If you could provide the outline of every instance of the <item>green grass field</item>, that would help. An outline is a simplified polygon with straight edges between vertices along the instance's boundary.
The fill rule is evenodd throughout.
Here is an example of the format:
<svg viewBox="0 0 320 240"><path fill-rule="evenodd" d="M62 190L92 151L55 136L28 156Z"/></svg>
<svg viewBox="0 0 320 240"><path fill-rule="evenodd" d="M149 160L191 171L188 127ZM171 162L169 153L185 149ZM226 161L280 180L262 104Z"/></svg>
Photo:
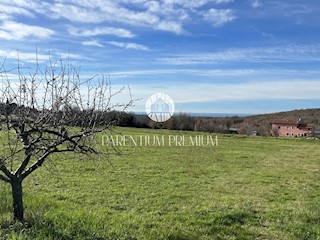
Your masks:
<svg viewBox="0 0 320 240"><path fill-rule="evenodd" d="M23 226L17 223L12 225L10 188L2 183L0 187L0 220L1 230L0 237L4 239L160 239L282 239L320 239L320 140L288 139L219 135L219 146L211 147L123 147L123 157L110 157L111 165L106 159L80 160L75 155L55 155L40 169L24 181L24 200L27 220L30 226ZM119 128L118 130L128 135L142 134L177 135L195 135L200 133L188 132Z"/></svg>

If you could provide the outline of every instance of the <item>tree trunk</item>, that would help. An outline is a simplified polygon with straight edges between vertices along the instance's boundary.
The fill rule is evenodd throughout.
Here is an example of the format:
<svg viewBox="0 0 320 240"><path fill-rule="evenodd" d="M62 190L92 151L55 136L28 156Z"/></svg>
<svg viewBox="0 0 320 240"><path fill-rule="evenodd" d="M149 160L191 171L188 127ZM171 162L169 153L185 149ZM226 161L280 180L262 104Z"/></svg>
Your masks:
<svg viewBox="0 0 320 240"><path fill-rule="evenodd" d="M14 220L23 221L24 217L23 199L22 192L22 181L18 179L14 179L16 180L12 180L11 184L12 188L13 207L14 215Z"/></svg>

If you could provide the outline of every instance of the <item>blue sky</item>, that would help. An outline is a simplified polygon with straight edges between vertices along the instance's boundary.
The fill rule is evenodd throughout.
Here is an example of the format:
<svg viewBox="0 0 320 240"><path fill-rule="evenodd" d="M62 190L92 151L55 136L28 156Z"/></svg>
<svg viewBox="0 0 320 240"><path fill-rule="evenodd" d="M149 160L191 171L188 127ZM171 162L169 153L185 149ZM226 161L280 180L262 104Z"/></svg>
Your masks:
<svg viewBox="0 0 320 240"><path fill-rule="evenodd" d="M264 113L306 108L320 108L320 2L316 0L165 0L156 1L136 0L54 0L50 1L30 0L0 0L0 61L6 60L6 64L14 64L17 60L18 49L20 61L27 65L34 63L36 48L39 60L45 62L48 58L48 51L81 67L81 76L86 77L99 73L109 74L114 89L129 85L134 98L141 98L130 111L144 111L144 105L148 97L157 92L163 92L171 96L175 102L177 112L202 113Z"/></svg>

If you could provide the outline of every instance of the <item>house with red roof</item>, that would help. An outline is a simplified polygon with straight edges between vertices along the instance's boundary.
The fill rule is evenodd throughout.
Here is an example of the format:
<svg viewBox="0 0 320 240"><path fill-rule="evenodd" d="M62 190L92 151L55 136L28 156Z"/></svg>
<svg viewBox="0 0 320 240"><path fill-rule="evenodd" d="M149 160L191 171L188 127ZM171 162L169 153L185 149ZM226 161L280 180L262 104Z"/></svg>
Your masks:
<svg viewBox="0 0 320 240"><path fill-rule="evenodd" d="M277 119L272 122L272 136L287 137L313 137L315 133L315 127L313 124L303 123L300 118L298 121L285 119Z"/></svg>

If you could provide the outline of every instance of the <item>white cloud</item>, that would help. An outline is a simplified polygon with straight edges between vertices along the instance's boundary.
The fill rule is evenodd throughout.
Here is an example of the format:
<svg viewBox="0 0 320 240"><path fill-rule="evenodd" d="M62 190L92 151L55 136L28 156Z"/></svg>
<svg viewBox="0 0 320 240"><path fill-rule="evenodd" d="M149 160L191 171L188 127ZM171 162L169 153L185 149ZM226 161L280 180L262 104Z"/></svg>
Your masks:
<svg viewBox="0 0 320 240"><path fill-rule="evenodd" d="M148 51L149 49L149 48L143 45L134 43L120 42L113 41L110 41L106 42L107 44L115 46L122 48L129 49L139 50Z"/></svg>
<svg viewBox="0 0 320 240"><path fill-rule="evenodd" d="M5 57L3 58L14 60L18 60L22 62L27 62L34 63L38 61L39 62L45 62L49 61L50 58L59 60L62 59L76 59L74 60L83 59L89 59L77 54L75 54L64 52L53 51L49 50L49 53L42 53L34 51L35 52L25 52L21 50L6 50L0 49L0 56Z"/></svg>
<svg viewBox="0 0 320 240"><path fill-rule="evenodd" d="M5 59L19 60L29 62L34 62L38 59L41 62L47 60L48 60L48 55L40 54L23 52L18 50L19 51L9 50L4 50L0 49L0 56L7 58Z"/></svg>
<svg viewBox="0 0 320 240"><path fill-rule="evenodd" d="M127 38L132 38L135 36L131 31L124 29L120 28L108 27L96 27L96 28L84 30L78 30L74 28L70 28L69 31L71 35L78 36L89 37L101 35L113 35L118 37Z"/></svg>
<svg viewBox="0 0 320 240"><path fill-rule="evenodd" d="M200 12L196 9L203 6L208 3L212 2L217 4L233 2L230 0L200 0L196 1L182 0L164 0L163 2L153 1L125 1L107 2L98 0L93 2L78 0L67 1L65 0L60 0L53 4L48 4L46 16L53 18L64 18L74 22L89 23L93 24L107 22L118 22L140 27L147 27L159 30L167 31L179 34L185 32L183 29L183 23L189 20L191 14L200 14ZM226 22L233 20L231 10L227 9L228 10L216 10L216 12L211 11L211 14L216 15L210 17L210 21L214 21L214 25L222 25ZM133 33L117 32L113 34L125 35L130 38ZM138 6L138 8L134 10L128 7L129 4ZM83 33L85 34L95 34L91 32ZM112 29L105 29L107 32ZM99 35L104 33L95 33Z"/></svg>
<svg viewBox="0 0 320 240"><path fill-rule="evenodd" d="M218 27L219 27L229 22L230 22L237 18L236 17L233 10L229 9L214 9L212 8L203 15L205 16L203 16L205 20L213 24L213 26Z"/></svg>
<svg viewBox="0 0 320 240"><path fill-rule="evenodd" d="M188 8L195 8L200 7L210 2L210 0L199 0L195 1L185 0L165 0L163 1L164 5L179 5Z"/></svg>
<svg viewBox="0 0 320 240"><path fill-rule="evenodd" d="M171 21L163 21L159 23L156 27L157 29L162 30L173 32L177 34L180 34L184 32L183 28L182 28L181 24Z"/></svg>
<svg viewBox="0 0 320 240"><path fill-rule="evenodd" d="M83 45L88 46L90 46L103 47L105 46L97 41L93 40L94 41L86 41L82 42Z"/></svg>
<svg viewBox="0 0 320 240"><path fill-rule="evenodd" d="M310 77L313 79L318 78L320 71L304 71L300 70L278 69L270 69L266 68L252 69L193 69L176 69L172 68L170 69L158 69L127 71L114 72L110 72L111 76L116 78L129 77L149 76L156 77L160 75L167 76L165 75L173 76L171 75L180 76L185 76L206 77L218 79L223 76L223 79L230 78L232 81L233 77L246 77L246 79L255 79L258 77L264 76L264 79L279 79L285 77L292 79L304 77L306 78ZM181 77L182 79L185 77Z"/></svg>
<svg viewBox="0 0 320 240"><path fill-rule="evenodd" d="M193 91L200 93L201 91L200 101L226 101L239 100L243 101L247 100L278 99L319 99L319 95L317 94L317 90L320 86L320 81L307 81L303 80L297 81L283 80L278 81L268 81L254 82L231 84L214 84L210 85L202 84L192 86ZM178 99L181 101L189 101L186 99ZM193 99L193 101L197 101L197 99Z"/></svg>
<svg viewBox="0 0 320 240"><path fill-rule="evenodd" d="M14 19L16 15L23 15L32 17L36 14L40 14L53 19L66 19L73 23L84 23L92 25L108 23L111 26L117 23L129 25L137 27L151 28L151 29L171 32L177 34L185 33L184 24L189 22L195 17L202 15L201 8L210 3L216 4L229 3L234 0L199 0L195 1L185 0L165 0L159 1L137 0L125 0L113 1L97 0L93 1L77 0L56 0L51 2L47 1L31 0L27 2L20 0L3 0L4 10L6 15L0 13L0 19ZM91 30L72 31L71 34L76 35L92 36L101 35L113 35L121 37L130 38L135 35L127 30L119 28L97 27ZM234 17L232 10L227 9L223 10L213 10L206 14L206 19L213 22L214 26L220 26L227 22L232 21Z"/></svg>
<svg viewBox="0 0 320 240"><path fill-rule="evenodd" d="M242 83L214 83L210 84L206 83L190 83L184 86L181 92L181 85L177 85L173 83L169 85L162 85L160 90L171 96L176 103L192 103L228 101L243 101L266 100L278 99L289 100L316 99L320 99L318 92L320 88L320 80L295 80L295 81L282 79L277 81L263 81L257 82L257 81ZM154 92L155 86L148 84L130 85L130 87L132 92L140 96L145 99L152 93Z"/></svg>
<svg viewBox="0 0 320 240"><path fill-rule="evenodd" d="M15 6L20 7L27 7L31 5L33 6L34 4L39 3L42 1L32 0L28 1L20 0L1 0L1 1L3 4Z"/></svg>
<svg viewBox="0 0 320 240"><path fill-rule="evenodd" d="M39 0L30 0L26 1L22 0L1 0L1 5L2 3L5 7L1 10L4 11L4 9L9 16L10 14L10 18L14 18L16 14L17 15L23 15L29 17L35 17L35 13L46 14L50 8L51 4L47 2Z"/></svg>
<svg viewBox="0 0 320 240"><path fill-rule="evenodd" d="M76 54L65 52L57 52L56 55L57 58L62 59L68 59L81 60L79 59L83 60L87 60L91 59L78 54Z"/></svg>
<svg viewBox="0 0 320 240"><path fill-rule="evenodd" d="M0 38L7 40L22 40L29 37L42 38L47 38L51 37L55 33L53 30L46 28L36 26L32 26L12 21L5 21L7 22L3 22L0 26Z"/></svg>
<svg viewBox="0 0 320 240"><path fill-rule="evenodd" d="M257 8L262 6L264 4L260 1L262 0L251 0L251 5L253 8Z"/></svg>
<svg viewBox="0 0 320 240"><path fill-rule="evenodd" d="M0 4L0 13L6 14L10 16L10 15L15 14L22 15L30 17L34 17L34 14L27 10L23 8L15 6L5 5L4 4Z"/></svg>
<svg viewBox="0 0 320 240"><path fill-rule="evenodd" d="M214 1L216 4L227 3L233 2L233 0L214 0Z"/></svg>
<svg viewBox="0 0 320 240"><path fill-rule="evenodd" d="M159 2L157 1L147 1L144 5L150 13L151 12L159 12L161 8L161 6Z"/></svg>
<svg viewBox="0 0 320 240"><path fill-rule="evenodd" d="M229 49L222 51L207 53L186 54L178 55L170 57L159 58L158 60L165 63L175 65L207 64L213 63L234 62L240 61L244 62L248 62L260 64L266 64L278 62L288 62L311 61L320 61L320 45L289 45L284 47L260 48Z"/></svg>
<svg viewBox="0 0 320 240"><path fill-rule="evenodd" d="M89 23L94 24L106 22L118 22L140 27L146 27L166 31L173 32L178 34L183 32L181 22L182 20L187 18L187 16L182 10L180 14L177 13L178 19L170 16L162 16L164 12L162 8L158 9L155 13L147 10L153 7L149 4L145 6L145 10L137 11L123 7L115 2L102 3L98 1L89 5L80 3L82 5L86 5L86 8L78 6L60 2L62 3L57 3L51 6L47 14L53 18L65 18L73 22ZM71 31L75 35L80 35L81 33L84 35L90 36L106 34L129 38L135 35L129 31L124 29L111 28L104 27L106 28L97 28L93 30L79 32L75 31ZM49 13L53 11L53 14ZM155 10L155 7L152 8ZM77 1L78 5L79 1Z"/></svg>
<svg viewBox="0 0 320 240"><path fill-rule="evenodd" d="M0 21L9 20L11 18L8 14L4 13L0 13Z"/></svg>
<svg viewBox="0 0 320 240"><path fill-rule="evenodd" d="M48 15L54 18L65 18L73 22L90 23L101 23L106 21L113 22L119 22L128 24L132 25L143 26L149 26L159 22L159 18L157 15L149 13L145 11L136 11L123 7L115 2L104 2L96 1L85 7L70 4L70 2L65 1L61 1L61 3L57 3L52 5L48 12L52 12L56 15Z"/></svg>
<svg viewBox="0 0 320 240"><path fill-rule="evenodd" d="M48 17L55 18L64 18L74 22L89 23L100 23L104 21L107 17L103 16L103 14L99 12L92 9L88 9L79 7L74 5L57 3L55 4L50 6L50 7L47 11Z"/></svg>
<svg viewBox="0 0 320 240"><path fill-rule="evenodd" d="M185 0L164 0L164 5L179 5L188 8L198 8L203 6L209 3L213 3L217 4L228 3L233 2L233 0L199 0L195 1Z"/></svg>

